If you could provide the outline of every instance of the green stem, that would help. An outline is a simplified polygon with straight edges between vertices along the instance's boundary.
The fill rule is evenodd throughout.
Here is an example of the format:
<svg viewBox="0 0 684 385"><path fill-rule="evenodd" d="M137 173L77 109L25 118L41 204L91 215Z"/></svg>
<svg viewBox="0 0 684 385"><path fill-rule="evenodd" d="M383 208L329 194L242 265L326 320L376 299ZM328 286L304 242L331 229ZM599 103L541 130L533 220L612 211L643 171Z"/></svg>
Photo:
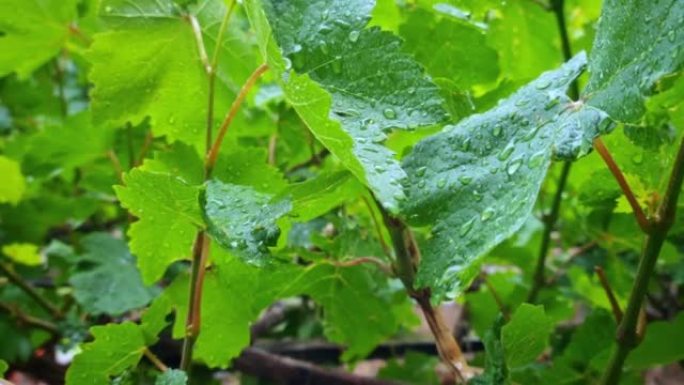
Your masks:
<svg viewBox="0 0 684 385"><path fill-rule="evenodd" d="M552 204L551 211L544 218L544 230L540 247L539 254L533 277L533 285L526 302L535 303L539 292L545 285L545 270L546 258L550 246L552 233L559 216L562 199L562 195L565 188L572 163L570 162L564 162L557 188Z"/></svg>
<svg viewBox="0 0 684 385"><path fill-rule="evenodd" d="M625 361L629 354L640 342L637 327L644 298L647 292L649 280L654 270L661 248L674 221L679 196L684 178L684 138L680 146L671 174L667 190L662 203L652 223L646 238L634 283L630 293L627 306L622 319L618 326L616 338L617 346L613 353L601 380L600 385L618 385Z"/></svg>
<svg viewBox="0 0 684 385"><path fill-rule="evenodd" d="M0 262L0 271L13 283L21 289L35 301L39 305L43 308L52 316L56 319L60 319L63 318L63 314L57 307L52 304L44 297L32 286L27 282L9 266L4 263Z"/></svg>
<svg viewBox="0 0 684 385"><path fill-rule="evenodd" d="M546 260L551 241L551 235L558 220L562 197L569 175L572 163L566 160L563 166L552 204L550 213L544 217L544 230L533 277L532 287L528 296L527 301L531 303L535 302L539 292L545 285L545 277L544 275ZM572 57L572 51L568 34L564 11L564 0L552 0L551 9L555 15L560 36L564 61L569 61ZM575 100L579 99L579 87L576 80L571 83L569 92L572 99Z"/></svg>

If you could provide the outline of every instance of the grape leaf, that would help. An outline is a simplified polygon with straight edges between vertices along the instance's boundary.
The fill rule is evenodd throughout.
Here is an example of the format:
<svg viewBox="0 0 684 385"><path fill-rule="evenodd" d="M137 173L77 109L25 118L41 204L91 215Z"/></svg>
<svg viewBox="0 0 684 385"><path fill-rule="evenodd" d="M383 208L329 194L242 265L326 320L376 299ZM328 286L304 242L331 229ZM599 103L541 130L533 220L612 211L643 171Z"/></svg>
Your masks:
<svg viewBox="0 0 684 385"><path fill-rule="evenodd" d="M581 72L586 62L585 54L580 54L559 69L545 73L487 112L469 117L454 126L446 126L443 131L419 142L403 162L403 166L409 176L405 185L408 198L402 206L402 211L411 225L418 227L429 227L430 235L421 247L422 255L416 285L438 287L442 294L467 284L475 276L479 257L521 227L530 213L552 157L572 157L588 152L592 145L576 137L584 130L601 126L607 117L600 111L573 103L565 94L568 86Z"/></svg>
<svg viewBox="0 0 684 385"><path fill-rule="evenodd" d="M45 1L31 0L3 0L0 4L0 52L4 52L0 59L0 78L15 71L20 78L26 78L35 70L57 54L67 41L69 34L69 24L76 16L76 0L49 0Z"/></svg>
<svg viewBox="0 0 684 385"><path fill-rule="evenodd" d="M140 325L129 322L118 324L112 323L102 326L94 326L89 329L95 341L81 345L81 352L75 356L66 373L66 385L110 385L110 378L121 374L138 363L146 346L156 343L156 337L167 324L163 319L170 310L170 303L165 300L157 300L142 316L142 324Z"/></svg>
<svg viewBox="0 0 684 385"><path fill-rule="evenodd" d="M485 347L485 371L468 383L474 385L507 385L511 383L509 377L509 370L506 363L506 354L504 345L502 341L503 335L502 326L504 322L503 316L499 315L493 326L485 335L483 340Z"/></svg>
<svg viewBox="0 0 684 385"><path fill-rule="evenodd" d="M442 78L454 83L459 90L466 90L474 85L492 82L496 80L499 72L497 52L487 45L486 36L483 30L472 25L449 17L437 18L429 12L419 9L409 14L406 21L400 26L400 34L406 40L405 49L413 54L419 62L425 66L428 73L436 80ZM439 39L434 38L439 35Z"/></svg>
<svg viewBox="0 0 684 385"><path fill-rule="evenodd" d="M66 385L109 385L111 377L122 374L125 370L137 364L141 357L145 348L145 340L139 326L129 322L119 324L110 324L103 326L95 326L90 329L95 341L82 345L82 352L75 357L66 374Z"/></svg>
<svg viewBox="0 0 684 385"><path fill-rule="evenodd" d="M208 233L220 244L248 262L260 265L264 264L270 254L268 247L275 246L280 235L280 230L275 222L281 217L288 213L291 208L291 202L287 200L272 201L272 195L260 193L250 187L223 183L216 180L208 182L202 198Z"/></svg>
<svg viewBox="0 0 684 385"><path fill-rule="evenodd" d="M645 1L635 0L606 0L603 4L602 12L589 64L590 79L584 92L584 97L589 99L588 103L607 112L614 119L625 122L635 122L645 111L644 100L650 94L653 84L662 77L679 69L684 62L684 0Z"/></svg>
<svg viewBox="0 0 684 385"><path fill-rule="evenodd" d="M153 291L144 286L139 272L136 268L134 259L130 254L124 241L115 238L105 233L92 233L82 239L82 245L85 253L77 258L82 262L86 262L94 266L84 269L80 269L70 276L69 283L74 287L74 296L78 302L87 311L94 314L106 314L117 316L133 309L140 308L148 304L153 296Z"/></svg>
<svg viewBox="0 0 684 385"><path fill-rule="evenodd" d="M2 246L2 252L12 260L17 263L30 266L36 266L40 265L44 262L44 258L40 255L38 246L28 243L14 243Z"/></svg>
<svg viewBox="0 0 684 385"><path fill-rule="evenodd" d="M0 186L0 203L6 203L17 204L20 200L26 188L25 181L20 169L20 165L15 161L4 156L0 156L0 174L3 175L3 182Z"/></svg>
<svg viewBox="0 0 684 385"><path fill-rule="evenodd" d="M166 135L170 141L181 140L203 150L207 106L206 99L208 83L199 58L198 49L193 36L191 25L174 12L172 0L144 0L133 3L119 0L107 0L100 6L104 16L116 29L95 35L93 43L87 55L92 67L89 78L94 85L91 94L92 111L95 124L108 127L120 127L127 122L138 123L148 116L155 135Z"/></svg>
<svg viewBox="0 0 684 385"><path fill-rule="evenodd" d="M196 230L204 226L199 205L199 188L187 185L181 180L168 174L145 171L134 169L124 176L124 186L115 186L116 193L122 204L140 219L129 228L130 247L133 254L137 256L137 261L144 283L150 284L161 278L169 264L178 260L189 258Z"/></svg>
<svg viewBox="0 0 684 385"><path fill-rule="evenodd" d="M305 222L318 217L328 212L334 208L356 197L363 192L360 184L352 176L348 171L340 171L338 172L322 173L316 177L301 183L291 185L280 195L284 197L291 197L293 208L291 215L295 217L300 222Z"/></svg>
<svg viewBox="0 0 684 385"><path fill-rule="evenodd" d="M326 336L332 341L348 346L342 358L349 360L364 357L379 343L396 332L400 326L393 307L404 305L388 297L387 282L376 282L365 266L339 267L324 262L304 267L289 264L271 265L261 268L252 266L219 250L218 255L211 255L216 265L206 276L203 296L202 331L198 338L195 350L195 357L212 367L226 366L229 360L237 356L243 348L249 344L249 325L263 309L276 300L301 295L308 295L324 308L323 320ZM177 309L174 337L179 338L184 335L184 321L187 314L188 276L183 276L176 280L165 293ZM354 315L350 317L349 304L354 305Z"/></svg>
<svg viewBox="0 0 684 385"><path fill-rule="evenodd" d="M319 140L355 175L372 189L382 204L391 211L396 211L398 201L405 198L400 182L405 176L393 153L381 144L392 128L411 129L443 121L445 116L438 90L426 77L418 64L400 50L400 40L390 33L381 31L377 28L364 29L369 20L374 1L358 0L343 2L328 0L305 1L253 0L246 3L251 22L257 32L262 53L284 88L286 97Z"/></svg>
<svg viewBox="0 0 684 385"><path fill-rule="evenodd" d="M171 369L164 372L156 378L155 385L186 385L188 380L187 375L184 371L176 369Z"/></svg>
<svg viewBox="0 0 684 385"><path fill-rule="evenodd" d="M516 310L512 315L510 321L502 327L501 334L501 340L505 354L506 362L507 366L512 369L526 365L533 362L544 350L548 345L549 336L553 330L553 321L545 314L543 306L523 303Z"/></svg>

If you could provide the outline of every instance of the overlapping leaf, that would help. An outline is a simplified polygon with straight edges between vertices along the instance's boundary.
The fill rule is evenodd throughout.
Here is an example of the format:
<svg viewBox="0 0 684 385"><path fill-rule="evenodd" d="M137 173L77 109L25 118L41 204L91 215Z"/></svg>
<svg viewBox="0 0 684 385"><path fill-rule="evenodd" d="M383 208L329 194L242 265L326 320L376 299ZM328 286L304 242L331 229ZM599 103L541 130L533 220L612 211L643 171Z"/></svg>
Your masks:
<svg viewBox="0 0 684 385"><path fill-rule="evenodd" d="M280 235L280 230L276 221L290 211L291 207L290 201L286 199L272 202L272 195L260 193L250 187L231 184L226 184L216 180L207 183L206 190L203 197L205 217L208 225L207 230L212 237L223 246L250 263L259 264L264 264L269 256L269 246L275 246Z"/></svg>
<svg viewBox="0 0 684 385"><path fill-rule="evenodd" d="M629 0L606 0L603 4L602 13L589 65L590 79L584 93L590 104L605 111L614 119L625 122L634 122L645 112L644 101L651 92L652 87L660 78L681 68L684 61L684 0L658 0L651 1Z"/></svg>
<svg viewBox="0 0 684 385"><path fill-rule="evenodd" d="M287 98L320 141L334 154L360 179L370 187L385 207L395 212L399 201L405 197L400 183L406 176L392 154L382 143L392 128L409 129L441 122L445 116L438 90L425 76L418 64L400 50L400 40L393 35L375 28L365 29L375 2L368 0L341 1L323 0L309 1L253 0L246 3L250 19L257 32L263 54L281 82Z"/></svg>
<svg viewBox="0 0 684 385"><path fill-rule="evenodd" d="M477 257L508 237L522 225L531 211L537 194L553 156L570 156L588 151L592 143L576 139L575 134L602 125L606 116L599 111L577 105L566 96L567 87L581 72L586 62L585 55L579 55L558 70L547 72L503 101L495 108L483 114L472 116L418 143L412 153L404 160L403 165L409 176L406 186L408 199L402 208L410 224L419 227L429 226L430 234L422 248L423 255L418 276L418 285L438 286L447 290L469 282L476 272Z"/></svg>
<svg viewBox="0 0 684 385"><path fill-rule="evenodd" d="M69 35L69 25L76 16L76 0L49 0L45 1L33 0L3 0L0 4L0 55L0 77L16 72L20 78L26 78L29 74L55 56L66 42Z"/></svg>
<svg viewBox="0 0 684 385"><path fill-rule="evenodd" d="M138 265L145 283L150 284L162 277L167 266L174 261L189 258L196 229L204 226L199 205L199 188L185 183L180 179L171 175L134 169L124 177L124 186L114 186L122 205L140 219L129 228L130 247L133 254L137 256Z"/></svg>
<svg viewBox="0 0 684 385"><path fill-rule="evenodd" d="M91 233L81 241L85 252L78 260L95 265L92 267L79 270L70 277L69 282L74 288L74 297L90 314L107 314L115 316L122 314L127 311L147 305L153 297L153 291L144 286L139 272L135 266L135 262L124 241L116 239L105 233Z"/></svg>

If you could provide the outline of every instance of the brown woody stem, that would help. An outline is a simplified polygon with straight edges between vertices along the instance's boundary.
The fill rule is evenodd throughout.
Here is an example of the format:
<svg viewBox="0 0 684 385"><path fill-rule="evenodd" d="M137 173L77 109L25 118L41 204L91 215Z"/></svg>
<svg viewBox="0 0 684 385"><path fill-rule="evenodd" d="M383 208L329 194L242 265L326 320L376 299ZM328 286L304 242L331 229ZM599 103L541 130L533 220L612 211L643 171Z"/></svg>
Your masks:
<svg viewBox="0 0 684 385"><path fill-rule="evenodd" d="M615 319L617 323L621 322L623 317L623 313L621 308L606 276L603 268L599 266L595 266L595 271L603 288L610 303L613 314Z"/></svg>
<svg viewBox="0 0 684 385"><path fill-rule="evenodd" d="M642 304L648 289L648 284L656 264L660 251L670 229L674 222L677 206L677 202L681 191L684 178L684 139L683 139L673 166L666 193L654 219L649 224L650 232L646 233L646 238L634 283L631 290L624 316L619 324L616 337L617 343L600 383L602 385L615 385L619 383L625 361L631 351L639 344L640 336L646 326L639 327L640 319L642 319Z"/></svg>
<svg viewBox="0 0 684 385"><path fill-rule="evenodd" d="M600 137L594 140L594 148L600 155L615 178L633 210L635 216L640 227L644 233L649 233L651 230L651 224L648 219L626 179L607 148L606 148Z"/></svg>
<svg viewBox="0 0 684 385"><path fill-rule="evenodd" d="M266 64L262 64L252 73L243 86L235 99L221 125L217 136L207 155L205 162L205 178L208 179L210 177L216 162L221 145L225 136L243 101L258 79L268 70L268 66Z"/></svg>

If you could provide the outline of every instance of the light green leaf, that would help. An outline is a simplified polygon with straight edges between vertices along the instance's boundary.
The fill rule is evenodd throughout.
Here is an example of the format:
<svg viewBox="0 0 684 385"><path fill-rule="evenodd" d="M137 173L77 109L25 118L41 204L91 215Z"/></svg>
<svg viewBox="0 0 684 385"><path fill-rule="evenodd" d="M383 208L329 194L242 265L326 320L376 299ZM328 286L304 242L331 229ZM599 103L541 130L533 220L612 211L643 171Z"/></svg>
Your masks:
<svg viewBox="0 0 684 385"><path fill-rule="evenodd" d="M82 240L82 246L85 253L79 257L79 261L88 262L91 267L86 269L76 271L69 279L69 283L74 287L74 296L87 312L94 314L107 314L115 316L120 315L130 310L145 306L153 298L153 291L144 286L139 272L135 266L135 262L124 241L117 239L106 233L91 233Z"/></svg>
<svg viewBox="0 0 684 385"><path fill-rule="evenodd" d="M553 330L553 321L545 314L543 306L523 303L518 308L512 315L510 321L502 327L501 336L507 366L512 369L532 363L544 350L548 345L549 336Z"/></svg>
<svg viewBox="0 0 684 385"><path fill-rule="evenodd" d="M133 254L137 257L137 262L145 284L150 284L162 277L167 266L175 261L189 258L196 231L203 223L199 203L199 188L187 185L181 180L170 175L133 169L124 178L125 186L114 186L122 205L140 219L129 228L130 247Z"/></svg>
<svg viewBox="0 0 684 385"><path fill-rule="evenodd" d="M4 375L7 370L8 370L9 366L4 360L0 360L0 378L4 378Z"/></svg>
<svg viewBox="0 0 684 385"><path fill-rule="evenodd" d="M19 77L26 78L35 70L57 54L67 41L69 33L69 24L76 16L76 0L3 0L0 4L0 50L3 54L0 58L0 78L15 71Z"/></svg>
<svg viewBox="0 0 684 385"><path fill-rule="evenodd" d="M272 203L272 195L260 193L250 187L223 183L216 180L208 181L203 198L204 212L208 227L209 234L221 245L246 261L259 265L265 264L270 254L268 247L275 246L280 235L280 230L276 224L277 220L289 212L291 208L290 200L280 200Z"/></svg>
<svg viewBox="0 0 684 385"><path fill-rule="evenodd" d="M496 48L500 58L501 71L504 76L512 80L527 80L535 78L544 71L554 68L562 63L562 54L557 45L559 41L557 23L553 14L532 1L485 1L479 0L474 3L482 3L483 7L497 9L493 14L488 33L488 40L491 46Z"/></svg>
<svg viewBox="0 0 684 385"><path fill-rule="evenodd" d="M103 326L95 326L90 329L95 341L82 345L82 352L77 355L67 370L66 379L66 385L109 385L112 377L122 374L125 370L136 365L142 356L145 346L145 340L138 325L128 322L120 324L110 324Z"/></svg>
<svg viewBox="0 0 684 385"><path fill-rule="evenodd" d="M30 266L36 266L40 265L44 262L44 258L40 255L38 246L33 244L25 243L13 243L2 246L2 252L12 260L17 263Z"/></svg>
<svg viewBox="0 0 684 385"><path fill-rule="evenodd" d="M172 369L166 371L156 378L155 385L186 385L188 380L187 375L184 371L176 369Z"/></svg>
<svg viewBox="0 0 684 385"><path fill-rule="evenodd" d="M662 77L679 69L684 62L684 0L645 1L637 0L605 0L589 63L590 80L584 93L590 104L605 111L614 119L625 122L635 122L645 111L644 100L651 92L652 86Z"/></svg>
<svg viewBox="0 0 684 385"><path fill-rule="evenodd" d="M136 124L149 116L154 135L167 136L170 141L180 140L193 145L199 149L204 149L204 137L206 122L207 81L190 24L173 11L173 3L169 0L141 0L134 3L118 0L105 0L101 6L104 15L116 29L96 35L87 57L92 65L89 78L94 85L91 94L93 116L95 124L108 127L121 127L127 122Z"/></svg>
<svg viewBox="0 0 684 385"><path fill-rule="evenodd" d="M400 34L406 40L405 50L412 53L421 64L425 65L427 72L435 79L446 79L454 83L459 90L464 91L474 85L492 82L496 80L499 72L497 52L487 45L485 31L470 24L448 17L438 19L428 12L418 9L410 14L406 21L400 26Z"/></svg>
<svg viewBox="0 0 684 385"><path fill-rule="evenodd" d="M13 160L3 156L0 156L0 173L3 177L3 182L0 186L0 203L6 203L17 204L20 200L26 188L25 181L18 163Z"/></svg>
<svg viewBox="0 0 684 385"><path fill-rule="evenodd" d="M446 118L437 89L424 75L418 64L400 50L400 40L392 34L375 28L365 29L375 1L359 0L342 2L329 0L304 1L252 0L246 3L251 22L257 33L262 52L284 89L286 97L319 140L356 176L370 187L385 207L396 212L398 201L404 198L400 182L405 176L393 153L381 144L391 129L410 129L439 122Z"/></svg>
<svg viewBox="0 0 684 385"><path fill-rule="evenodd" d="M355 180L349 172L343 171L335 172L323 173L316 177L304 182L290 185L281 195L291 197L293 207L292 214L298 222L305 222L311 220L320 216L356 197L363 192L362 185Z"/></svg>
<svg viewBox="0 0 684 385"><path fill-rule="evenodd" d="M443 131L419 142L402 163L409 177L405 185L408 198L401 208L410 225L429 229L430 233L421 248L422 257L416 285L437 288L437 294L459 289L459 285L467 285L476 274L479 257L520 228L530 214L537 195L553 156L573 157L586 152L591 148L591 143L576 139L584 129L594 129L604 121L605 116L595 109L578 107L565 94L568 86L581 72L587 59L582 53L556 71L547 72L485 113L472 116L453 126L446 126Z"/></svg>

